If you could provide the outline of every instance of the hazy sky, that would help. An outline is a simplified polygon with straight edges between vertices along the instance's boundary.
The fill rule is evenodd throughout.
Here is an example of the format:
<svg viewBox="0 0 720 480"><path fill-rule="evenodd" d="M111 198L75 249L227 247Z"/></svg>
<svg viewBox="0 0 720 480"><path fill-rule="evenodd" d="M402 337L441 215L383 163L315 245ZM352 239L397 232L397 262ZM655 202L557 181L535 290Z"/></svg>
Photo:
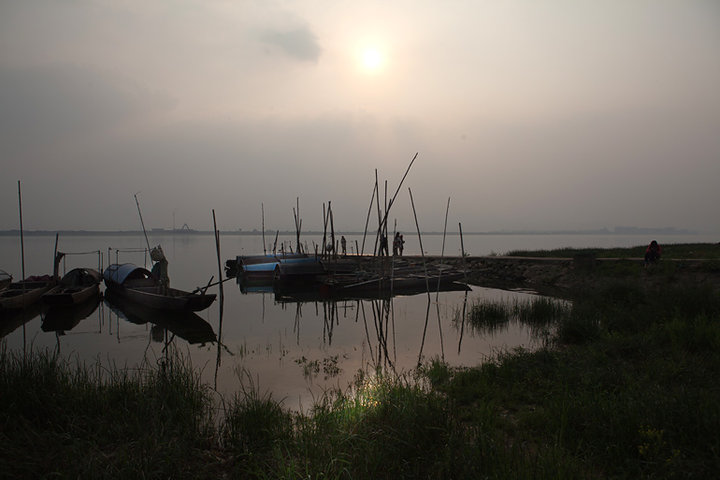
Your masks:
<svg viewBox="0 0 720 480"><path fill-rule="evenodd" d="M299 196L303 229L322 229L322 202L332 201L336 230L363 229L377 169L384 197L385 181L391 196L415 152L420 152L390 215L402 231L415 230L408 188L410 186L422 230L442 230L447 201L451 197L449 226L469 231L512 229L580 229L629 225L720 230L720 4L717 0L415 1L26 0L0 0L0 229L18 228L17 181L22 181L24 227L28 229L139 229L134 196L138 191L146 226L211 229L214 208L220 229L260 229L263 203L267 229L294 229L293 209Z"/></svg>

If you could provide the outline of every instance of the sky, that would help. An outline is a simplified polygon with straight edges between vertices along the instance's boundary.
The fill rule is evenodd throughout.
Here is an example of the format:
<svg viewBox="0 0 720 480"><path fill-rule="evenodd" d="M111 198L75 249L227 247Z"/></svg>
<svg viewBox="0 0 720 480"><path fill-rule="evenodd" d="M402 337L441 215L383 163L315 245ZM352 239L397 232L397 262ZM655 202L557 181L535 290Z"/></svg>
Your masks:
<svg viewBox="0 0 720 480"><path fill-rule="evenodd" d="M213 209L219 230L260 229L263 219L268 230L293 230L297 203L303 230L323 230L323 206L331 202L336 231L363 230L377 178L381 205L398 191L389 219L399 230L415 230L414 208L422 231L443 231L447 211L448 231L469 231L588 229L619 226L672 227L714 232L720 229L720 2L688 0L519 1L461 0L334 1L212 0L135 1L83 0L0 0L0 230L19 228L17 181L21 181L23 225L26 230L139 230L136 193L147 228L213 229ZM417 157L399 191L398 185L416 153ZM370 224L378 224L375 206Z"/></svg>

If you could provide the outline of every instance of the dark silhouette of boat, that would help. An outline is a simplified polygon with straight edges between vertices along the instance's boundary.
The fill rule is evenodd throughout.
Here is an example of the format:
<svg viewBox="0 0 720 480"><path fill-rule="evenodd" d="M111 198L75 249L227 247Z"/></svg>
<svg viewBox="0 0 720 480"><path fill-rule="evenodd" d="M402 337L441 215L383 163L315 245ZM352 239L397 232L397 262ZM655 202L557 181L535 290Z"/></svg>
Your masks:
<svg viewBox="0 0 720 480"><path fill-rule="evenodd" d="M46 275L42 277L31 277L25 280L10 283L6 288L0 291L0 310L15 310L27 308L40 300L43 294L50 290L56 284L56 280L52 277Z"/></svg>
<svg viewBox="0 0 720 480"><path fill-rule="evenodd" d="M117 298L156 310L179 311L200 311L209 307L216 298L216 294L207 294L202 288L193 292L189 292L160 285L156 278L147 269L127 263L125 264L112 264L103 273L104 282L108 291L112 292Z"/></svg>
<svg viewBox="0 0 720 480"><path fill-rule="evenodd" d="M69 306L82 304L94 297L98 297L100 292L98 288L103 276L96 270L88 268L76 268L71 270L63 276L58 285L57 285L42 295L42 301L49 306Z"/></svg>

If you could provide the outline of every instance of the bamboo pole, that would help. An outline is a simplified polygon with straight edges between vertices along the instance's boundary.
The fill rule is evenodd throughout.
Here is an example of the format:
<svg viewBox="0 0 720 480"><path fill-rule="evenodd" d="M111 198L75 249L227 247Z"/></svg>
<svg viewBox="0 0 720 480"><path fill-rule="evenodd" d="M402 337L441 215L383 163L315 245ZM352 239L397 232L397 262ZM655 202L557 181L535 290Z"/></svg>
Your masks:
<svg viewBox="0 0 720 480"><path fill-rule="evenodd" d="M264 209L264 205L265 204L261 203L261 213L262 217L261 219L262 227L262 231L263 249L264 255L267 255L266 245L265 236L265 228Z"/></svg>
<svg viewBox="0 0 720 480"><path fill-rule="evenodd" d="M443 237L441 252L441 260L444 256L444 253L446 237L447 225L447 221L449 212L450 202L450 198L449 196L447 203L445 218L444 226ZM439 296L440 285L441 281L442 269L439 270L440 275L438 277L436 297L436 301Z"/></svg>
<svg viewBox="0 0 720 480"><path fill-rule="evenodd" d="M149 242L144 223L139 203L137 195L141 192L137 192L139 193L134 194L134 196L136 203L143 231L145 237L148 250L148 252L151 250Z"/></svg>
<svg viewBox="0 0 720 480"><path fill-rule="evenodd" d="M220 311L222 316L223 303L224 299L224 294L222 278L221 254L220 249L220 236L219 231L217 227L215 211L214 209L212 210L215 240L217 259L218 272L220 281L218 282L219 286L220 302Z"/></svg>
<svg viewBox="0 0 720 480"><path fill-rule="evenodd" d="M375 198L377 184L375 184L371 198L366 219L365 229L364 229L362 245L362 249L358 251L360 256L364 253L364 249L370 215L372 210L373 202Z"/></svg>
<svg viewBox="0 0 720 480"><path fill-rule="evenodd" d="M20 229L21 251L21 280L25 280L24 246L23 225L22 205L21 184L20 180L18 180L18 195L19 217ZM26 329L25 321L23 323L23 366L25 365L27 354ZM25 308L24 301L23 303L23 308ZM23 283L23 290L25 286Z"/></svg>
<svg viewBox="0 0 720 480"><path fill-rule="evenodd" d="M417 151L407 168L393 196L389 202L386 209L385 216L382 221L382 223L386 223L389 212L393 205L402 185L406 178L419 153Z"/></svg>
<svg viewBox="0 0 720 480"><path fill-rule="evenodd" d="M337 251L334 230L334 223L331 204L331 201L328 201L328 213L330 225L331 235L331 240L333 247L333 258L336 259L337 257Z"/></svg>
<svg viewBox="0 0 720 480"><path fill-rule="evenodd" d="M25 272L24 249L24 245L23 222L22 205L21 183L18 179L18 188L19 210L19 217L21 252L21 280L25 280Z"/></svg>
<svg viewBox="0 0 720 480"><path fill-rule="evenodd" d="M408 189L410 196L412 208L419 240L419 242L425 275L426 283L426 288L429 297L429 283L427 271L427 267L424 254L424 247L423 249L421 234L414 204L412 193L410 187Z"/></svg>
<svg viewBox="0 0 720 480"><path fill-rule="evenodd" d="M323 242L321 250L322 256L324 259L327 252L327 247L326 249L327 243L327 229L328 217L325 204L323 201Z"/></svg>
<svg viewBox="0 0 720 480"><path fill-rule="evenodd" d="M376 168L375 170L375 187L378 193L377 192L376 202L378 218L378 230L376 234L375 244L374 251L374 255L377 255L378 251L378 243L382 227L382 217L381 215L379 195L380 195L379 190L378 173Z"/></svg>

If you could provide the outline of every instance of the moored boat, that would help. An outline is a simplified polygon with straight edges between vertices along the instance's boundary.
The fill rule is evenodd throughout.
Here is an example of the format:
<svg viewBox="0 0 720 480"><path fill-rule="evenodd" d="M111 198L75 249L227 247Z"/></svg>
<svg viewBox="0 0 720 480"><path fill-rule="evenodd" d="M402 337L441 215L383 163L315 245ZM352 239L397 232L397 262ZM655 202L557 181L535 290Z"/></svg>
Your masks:
<svg viewBox="0 0 720 480"><path fill-rule="evenodd" d="M41 299L42 295L52 288L56 282L54 278L49 276L31 277L25 280L10 283L7 287L0 292L0 310L9 310L25 308L37 302Z"/></svg>
<svg viewBox="0 0 720 480"><path fill-rule="evenodd" d="M3 270L0 270L0 290L2 290L8 286L12 281L12 275L9 274Z"/></svg>
<svg viewBox="0 0 720 480"><path fill-rule="evenodd" d="M102 280L101 274L96 270L88 268L76 268L71 270L63 276L58 285L42 295L42 301L48 305L55 306L67 306L80 304L90 299L90 298L99 296L99 285Z"/></svg>
<svg viewBox="0 0 720 480"><path fill-rule="evenodd" d="M160 285L157 279L146 269L130 263L124 264L112 264L103 272L103 278L107 289L120 299L130 301L140 305L158 310L183 311L199 311L208 308L216 298L216 294L208 294L203 290L199 289L193 292L189 292Z"/></svg>

